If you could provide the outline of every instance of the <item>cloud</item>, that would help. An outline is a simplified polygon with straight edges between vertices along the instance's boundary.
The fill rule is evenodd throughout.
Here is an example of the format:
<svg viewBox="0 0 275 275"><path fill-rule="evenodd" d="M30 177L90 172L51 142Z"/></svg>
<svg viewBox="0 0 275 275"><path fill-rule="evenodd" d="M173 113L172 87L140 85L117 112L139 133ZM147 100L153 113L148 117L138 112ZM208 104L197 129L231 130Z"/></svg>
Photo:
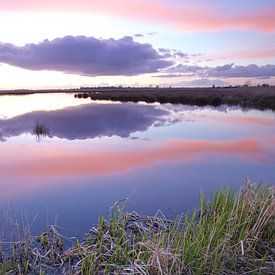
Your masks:
<svg viewBox="0 0 275 275"><path fill-rule="evenodd" d="M178 65L171 67L165 70L163 70L167 73L174 74L174 73L189 74L193 74L198 73L198 74L204 71L208 67L203 67L196 65L188 65L178 64Z"/></svg>
<svg viewBox="0 0 275 275"><path fill-rule="evenodd" d="M169 68L162 71L163 75L158 75L155 77L198 77L207 78L211 77L230 78L264 78L275 77L275 65L269 65L259 66L255 64L251 64L246 66L239 66L232 64L226 64L222 66L210 67L205 66L205 67L198 66L196 65L192 66L180 64Z"/></svg>
<svg viewBox="0 0 275 275"><path fill-rule="evenodd" d="M234 56L238 58L244 58L242 59L253 58L266 58L275 57L275 49L268 49L264 50L258 50L242 52L237 52L232 54L232 56Z"/></svg>
<svg viewBox="0 0 275 275"><path fill-rule="evenodd" d="M253 64L252 64L245 66L236 66L235 67L233 63L231 64L227 64L222 66L218 66L213 68L208 68L205 74L210 77L214 77L235 78L239 78L244 77L248 78L261 77L271 77L275 76L275 65L270 65L260 66Z"/></svg>
<svg viewBox="0 0 275 275"><path fill-rule="evenodd" d="M168 58L173 58L173 56L170 49L160 48L157 50L161 53L160 54L164 56L164 57L170 59Z"/></svg>
<svg viewBox="0 0 275 275"><path fill-rule="evenodd" d="M173 73L169 74L162 74L151 76L155 78L155 77L160 78L176 78L183 77L187 77L187 75L182 73L183 74L179 73Z"/></svg>
<svg viewBox="0 0 275 275"><path fill-rule="evenodd" d="M132 38L127 36L117 40L113 39L97 39L93 37L77 36L67 36L62 38L57 38L51 41L47 40L37 44L27 44L21 47L6 43L0 43L0 62L19 67L32 70L52 70L83 75L93 76L108 75L134 75L157 72L160 69L172 65L172 61L165 60L163 56L153 48L151 44L134 42Z"/></svg>
<svg viewBox="0 0 275 275"><path fill-rule="evenodd" d="M161 53L166 54L171 54L171 50L166 48L160 48L157 50Z"/></svg>
<svg viewBox="0 0 275 275"><path fill-rule="evenodd" d="M226 82L218 79L214 79L200 78L202 79L197 79L190 81L183 81L179 83L176 84L177 87L177 85L187 87L210 87L214 85L217 86L227 86L230 84Z"/></svg>
<svg viewBox="0 0 275 275"><path fill-rule="evenodd" d="M142 20L165 23L183 30L217 30L237 28L240 29L249 29L265 31L275 31L275 23L274 4L266 5L256 10L246 10L236 9L229 11L223 3L204 3L200 2L191 4L181 1L174 1L138 0L134 1L128 0L115 0L93 1L81 0L77 1L57 0L24 0L26 1L18 0L8 1L4 0L0 0L1 11L18 11L22 10L29 11L63 11L73 12L77 11L84 12L103 12L109 14Z"/></svg>
<svg viewBox="0 0 275 275"><path fill-rule="evenodd" d="M162 116L167 114L166 111L158 109L153 106L130 104L91 104L74 107L71 107L54 111L37 111L29 113L9 119L0 120L0 133L2 133L0 140L4 140L9 137L16 136L26 133L32 133L35 125L38 121L50 129L50 135L70 140L79 139L85 139L106 136L112 136L129 137L131 133L138 131L145 131L158 120Z"/></svg>
<svg viewBox="0 0 275 275"><path fill-rule="evenodd" d="M183 52L178 50L179 51L176 51L173 53L173 57L186 58L189 56L188 54L184 53Z"/></svg>
<svg viewBox="0 0 275 275"><path fill-rule="evenodd" d="M208 54L203 56L202 59L205 61L207 61L207 59L214 60L229 59L257 59L270 58L274 58L275 56L275 48L271 48L269 49L257 49L251 50L247 49L246 51L240 51L230 52L219 54Z"/></svg>
<svg viewBox="0 0 275 275"><path fill-rule="evenodd" d="M159 48L158 51L162 54L164 55L162 56L169 58L169 57L172 58L181 58L188 59L190 55L186 53L181 52L183 51L173 49L173 50L165 48Z"/></svg>
<svg viewBox="0 0 275 275"><path fill-rule="evenodd" d="M157 32L148 32L144 34L140 33L134 34L135 37L140 37L138 38L148 36L153 36L157 34Z"/></svg>

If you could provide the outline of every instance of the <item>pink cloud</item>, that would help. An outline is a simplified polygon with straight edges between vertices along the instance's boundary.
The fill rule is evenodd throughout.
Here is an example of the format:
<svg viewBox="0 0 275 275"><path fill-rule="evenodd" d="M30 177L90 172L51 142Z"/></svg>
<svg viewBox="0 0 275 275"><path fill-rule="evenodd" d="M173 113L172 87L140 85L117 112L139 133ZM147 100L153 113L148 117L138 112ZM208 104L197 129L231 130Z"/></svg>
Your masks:
<svg viewBox="0 0 275 275"><path fill-rule="evenodd" d="M109 14L142 20L153 21L169 24L183 30L217 30L231 28L254 29L266 31L275 31L275 19L274 6L268 9L264 9L253 12L239 12L236 14L229 14L220 9L221 5L217 7L210 5L199 6L197 5L169 3L168 1L144 0L138 0L134 1L126 0L110 0L100 1L78 0L80 1L52 0L45 1L39 0L16 0L10 1L4 0L0 0L0 4L1 10L8 11L63 11L96 12L104 12Z"/></svg>
<svg viewBox="0 0 275 275"><path fill-rule="evenodd" d="M205 55L204 54L203 59L207 60L211 60L211 61L215 60L228 59L254 59L271 58L275 57L275 49L274 49L270 48L272 49L256 50L251 50L241 51L231 52L219 54L211 54ZM192 57L192 60L197 61L195 60L200 60L203 58L200 56L196 56Z"/></svg>
<svg viewBox="0 0 275 275"><path fill-rule="evenodd" d="M275 57L275 49L266 49L268 50L246 51L233 53L229 56L232 57L245 59L254 58L252 59L259 58L266 58Z"/></svg>

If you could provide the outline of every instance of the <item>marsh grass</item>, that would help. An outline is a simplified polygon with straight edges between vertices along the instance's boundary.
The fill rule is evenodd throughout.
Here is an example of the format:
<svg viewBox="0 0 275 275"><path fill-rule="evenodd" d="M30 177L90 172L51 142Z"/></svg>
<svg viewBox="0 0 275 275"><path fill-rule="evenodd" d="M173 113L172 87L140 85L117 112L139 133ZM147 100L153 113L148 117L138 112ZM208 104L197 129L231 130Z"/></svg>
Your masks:
<svg viewBox="0 0 275 275"><path fill-rule="evenodd" d="M64 249L64 239L54 226L50 226L37 237L29 237L23 242L17 242L11 243L9 250L0 252L0 273L11 272L25 274L30 273L83 274L239 274L274 274L274 190L270 187L261 184L257 185L248 184L241 191L235 192L228 188L224 188L211 195L208 201L203 193L199 199L199 209L180 216L173 220L168 220L160 211L154 216L142 216L135 212L124 212L123 202L117 204L111 209L110 218L100 217L96 226L92 227L82 242L77 241L68 249Z"/></svg>
<svg viewBox="0 0 275 275"><path fill-rule="evenodd" d="M39 122L36 122L36 123L33 129L33 135L35 135L37 140L39 141L43 138L47 136L49 136L50 132L49 133L49 128L47 127L43 124Z"/></svg>
<svg viewBox="0 0 275 275"><path fill-rule="evenodd" d="M144 102L151 103L155 102L164 103L180 104L200 106L212 106L216 107L221 105L240 106L243 108L254 108L262 110L268 109L275 110L275 91L274 87L269 87L265 86L259 87L234 87L201 88L135 88L88 88L75 94L75 98L89 98L93 100L107 100L125 102Z"/></svg>

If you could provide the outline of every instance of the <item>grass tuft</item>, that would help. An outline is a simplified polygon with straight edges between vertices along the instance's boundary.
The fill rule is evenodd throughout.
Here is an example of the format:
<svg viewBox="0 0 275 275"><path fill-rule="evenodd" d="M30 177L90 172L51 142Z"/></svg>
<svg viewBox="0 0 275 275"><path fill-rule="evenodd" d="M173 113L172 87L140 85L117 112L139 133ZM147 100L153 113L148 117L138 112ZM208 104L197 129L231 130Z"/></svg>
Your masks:
<svg viewBox="0 0 275 275"><path fill-rule="evenodd" d="M47 127L43 124L39 122L36 122L36 123L33 130L33 136L34 134L39 142L43 137L49 136L49 128Z"/></svg>

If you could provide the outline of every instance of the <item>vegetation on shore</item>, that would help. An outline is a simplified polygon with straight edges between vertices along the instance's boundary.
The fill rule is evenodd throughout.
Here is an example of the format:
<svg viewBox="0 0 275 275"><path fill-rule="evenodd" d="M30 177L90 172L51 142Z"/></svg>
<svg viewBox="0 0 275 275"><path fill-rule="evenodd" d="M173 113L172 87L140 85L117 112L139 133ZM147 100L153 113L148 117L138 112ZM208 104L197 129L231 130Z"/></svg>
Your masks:
<svg viewBox="0 0 275 275"><path fill-rule="evenodd" d="M190 105L205 106L236 105L245 108L268 109L275 110L275 86L270 86L266 84L258 86L238 86L216 87L195 88L151 87L86 87L82 87L78 89L59 89L37 90L14 90L0 91L0 95L18 95L56 93L73 93L76 98L89 98L93 100L108 100L126 102L138 102L143 101L149 103L157 102L162 103L183 104Z"/></svg>
<svg viewBox="0 0 275 275"><path fill-rule="evenodd" d="M69 249L64 249L64 239L54 226L50 226L37 237L29 235L25 240L17 240L10 243L8 247L3 245L0 255L0 273L33 274L57 273L78 274L235 274L259 273L264 274L274 274L274 250L275 246L274 233L275 226L274 217L274 189L261 184L257 185L248 184L241 191L235 192L229 188L224 188L210 196L208 201L203 193L199 199L199 209L183 214L174 220L168 220L160 213L155 216L142 216L134 212L125 212L121 202L112 207L111 213L109 218L100 217L97 225L91 228L83 242L76 241Z"/></svg>
<svg viewBox="0 0 275 275"><path fill-rule="evenodd" d="M108 100L126 102L140 102L155 103L153 102L191 105L202 106L207 106L207 105L216 107L222 105L237 105L245 108L268 109L275 110L275 87L271 86L269 87L231 87L209 88L137 88L105 89L83 89L82 91L75 94L75 98L89 98L93 100Z"/></svg>

